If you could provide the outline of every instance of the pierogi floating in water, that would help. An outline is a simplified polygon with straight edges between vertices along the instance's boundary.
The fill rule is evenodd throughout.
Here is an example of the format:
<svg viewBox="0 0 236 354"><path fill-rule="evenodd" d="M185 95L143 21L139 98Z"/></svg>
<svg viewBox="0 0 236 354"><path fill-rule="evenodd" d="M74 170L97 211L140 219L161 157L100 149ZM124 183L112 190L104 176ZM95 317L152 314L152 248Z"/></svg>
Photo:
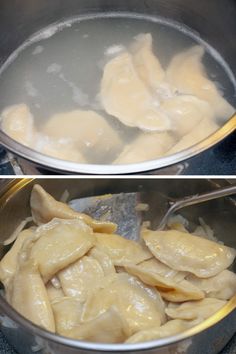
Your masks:
<svg viewBox="0 0 236 354"><path fill-rule="evenodd" d="M2 128L5 133L18 142L51 157L78 163L107 164L130 164L152 160L184 150L198 143L217 131L220 126L234 114L235 110L225 99L215 83L208 76L202 60L206 51L202 46L197 45L175 54L166 66L154 53L152 35L147 33L136 36L131 44L121 48L111 47L112 57L106 58L103 73L99 73L100 77L98 97L100 102L98 106L99 112L94 110L95 104L90 104L86 110L82 104L77 106L69 111L59 112L47 118L46 122L38 124L38 118L34 118L29 106L23 103L6 108L2 113ZM155 48L157 53L162 57L162 48ZM56 71L57 67L49 67L49 72ZM65 81L62 71L59 76Z"/></svg>
<svg viewBox="0 0 236 354"><path fill-rule="evenodd" d="M30 203L33 223L30 228L16 232L4 243L14 242L12 246L0 261L0 280L4 286L6 299L19 313L35 324L49 331L78 340L105 343L133 343L153 340L178 334L200 323L220 310L236 293L236 274L228 269L232 264L236 255L236 250L211 240L213 237L211 229L211 239L207 239L209 233L205 235L201 225L196 230L196 234L201 230L202 237L189 233L185 227L177 222L172 223L173 228L166 231L153 231L142 228L139 242L129 240L115 233L118 226L110 222L95 220L89 216L75 211L65 204L56 200L39 185L34 185L31 195Z"/></svg>

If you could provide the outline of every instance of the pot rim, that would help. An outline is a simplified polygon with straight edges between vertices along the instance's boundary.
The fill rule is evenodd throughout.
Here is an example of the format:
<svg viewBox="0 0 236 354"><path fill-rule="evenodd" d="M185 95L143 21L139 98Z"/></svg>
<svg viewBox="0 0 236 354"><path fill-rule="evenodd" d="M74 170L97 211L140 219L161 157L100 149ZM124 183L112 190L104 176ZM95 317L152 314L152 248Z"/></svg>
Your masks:
<svg viewBox="0 0 236 354"><path fill-rule="evenodd" d="M236 114L231 118L225 124L214 133L207 138L189 148L175 154L157 159L139 163L123 165L115 165L81 164L62 160L47 156L17 142L11 138L0 129L0 140L2 145L14 154L36 164L40 165L50 170L55 170L61 172L80 174L114 175L125 174L140 173L171 166L172 165L183 162L214 146L236 130Z"/></svg>
<svg viewBox="0 0 236 354"><path fill-rule="evenodd" d="M201 323L182 333L169 337L141 343L131 344L108 344L94 343L76 340L61 336L43 329L25 318L16 311L4 298L0 293L0 311L1 315L0 320L3 326L4 317L2 316L6 315L19 326L23 326L27 331L44 339L60 344L79 349L104 352L125 352L140 351L163 347L168 345L175 344L182 341L191 339L193 337L215 325L232 313L236 313L236 295L234 295L232 299L227 302L226 305L213 315ZM8 184L6 186L0 194L0 204L8 203L9 196L28 185L36 179L32 178L23 178L19 179L13 180Z"/></svg>
<svg viewBox="0 0 236 354"><path fill-rule="evenodd" d="M148 350L163 347L181 342L185 340L189 340L193 337L215 325L232 313L235 312L236 316L236 295L221 309L216 313L200 324L179 334L169 337L161 339L133 344L111 344L95 343L76 340L61 336L43 329L25 318L16 311L12 306L8 304L1 294L0 296L0 310L2 315L6 315L19 326L23 326L27 331L44 339L52 341L52 342L68 346L73 348L93 351L108 352L118 352L116 353ZM1 317L2 327L4 321Z"/></svg>

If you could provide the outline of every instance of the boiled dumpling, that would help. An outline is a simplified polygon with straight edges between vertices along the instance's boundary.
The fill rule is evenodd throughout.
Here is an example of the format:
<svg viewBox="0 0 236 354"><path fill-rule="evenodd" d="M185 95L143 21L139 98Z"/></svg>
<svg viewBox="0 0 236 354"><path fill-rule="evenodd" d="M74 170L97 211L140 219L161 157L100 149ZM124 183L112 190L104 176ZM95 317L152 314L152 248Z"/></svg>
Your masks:
<svg viewBox="0 0 236 354"><path fill-rule="evenodd" d="M165 72L162 67L157 57L153 54L152 47L152 35L149 33L145 34L140 34L135 38L135 42L132 47L133 62L136 70L143 82L148 86L154 90L158 90L160 83L162 83L165 77Z"/></svg>
<svg viewBox="0 0 236 354"><path fill-rule="evenodd" d="M14 243L10 249L1 260L0 263L0 281L6 286L8 282L14 275L17 269L18 263L18 255L25 241L31 237L34 233L35 232L31 229L28 229L21 231Z"/></svg>
<svg viewBox="0 0 236 354"><path fill-rule="evenodd" d="M193 275L189 275L186 279L194 285L200 289L205 292L207 297L215 298L223 300L228 300L233 297L236 293L236 274L228 270L225 270L213 277L205 279L199 278Z"/></svg>
<svg viewBox="0 0 236 354"><path fill-rule="evenodd" d="M186 280L182 280L177 283L173 280L169 279L149 270L147 270L139 266L127 265L125 268L127 272L141 279L147 285L156 287L160 293L162 297L166 300L174 302L181 302L191 300L198 300L204 298L204 292L199 289Z"/></svg>
<svg viewBox="0 0 236 354"><path fill-rule="evenodd" d="M186 302L182 304L179 305L175 304L169 304L168 308L165 310L167 315L171 318L175 319L192 320L198 319L202 320L206 319L211 316L223 307L226 303L226 301L220 300L213 298L205 298L205 299L198 301L194 301Z"/></svg>
<svg viewBox="0 0 236 354"><path fill-rule="evenodd" d="M164 304L156 290L144 285L140 285L139 281L125 273L121 273L119 274L115 274L105 278L100 287L87 301L84 308L82 320L87 321L92 320L106 311L112 306L115 305L121 315L127 322L130 330L130 335L140 330L160 325L164 318Z"/></svg>
<svg viewBox="0 0 236 354"><path fill-rule="evenodd" d="M55 299L52 303L52 307L55 319L56 329L57 333L64 336L69 336L72 328L80 324L83 309L83 305L80 300L75 297L63 297L61 298Z"/></svg>
<svg viewBox="0 0 236 354"><path fill-rule="evenodd" d="M170 123L168 118L158 107L159 102L155 101L145 84L140 78L135 69L133 62L132 57L129 53L125 52L116 57L106 64L101 85L101 97L102 103L107 113L119 119L124 124L131 127L137 127L146 131L165 131L170 129Z"/></svg>
<svg viewBox="0 0 236 354"><path fill-rule="evenodd" d="M32 260L22 261L18 270L15 275L13 279L12 284L11 295L9 301L16 311L17 311L23 316L35 324L48 330L48 331L55 332L55 324L52 310L46 289L39 272L37 264Z"/></svg>
<svg viewBox="0 0 236 354"><path fill-rule="evenodd" d="M114 266L112 260L107 254L97 247L93 247L89 252L90 257L91 256L98 261L104 273L104 275L108 275L116 273L115 267Z"/></svg>
<svg viewBox="0 0 236 354"><path fill-rule="evenodd" d="M209 240L198 237L185 232L180 232L175 230L163 231L157 231L143 230L142 236L147 246L157 259L176 270L183 271L187 271L194 274L199 277L206 278L214 276L231 265L236 255L236 251L233 249Z"/></svg>
<svg viewBox="0 0 236 354"><path fill-rule="evenodd" d="M87 163L87 161L80 151L79 150L74 143L61 139L62 140L57 140L49 137L45 137L40 134L37 134L37 138L35 148L38 151L46 155L59 159L67 161L75 162L80 163Z"/></svg>
<svg viewBox="0 0 236 354"><path fill-rule="evenodd" d="M102 268L98 261L92 257L84 256L83 258L63 269L58 273L58 277L61 283L62 288L66 296L74 296L78 298L82 301L85 301L90 293L96 290L104 276L104 273Z"/></svg>
<svg viewBox="0 0 236 354"><path fill-rule="evenodd" d="M58 300L64 297L65 295L62 289L63 288L55 288L52 284L51 282L48 282L46 286L47 293L49 298L50 302L52 302L56 300Z"/></svg>
<svg viewBox="0 0 236 354"><path fill-rule="evenodd" d="M20 105L15 105L7 108L3 111L1 116L2 120L2 127L3 131L13 139L22 144L27 146L31 146L34 141L34 124L33 117L27 105L23 104L18 104Z"/></svg>
<svg viewBox="0 0 236 354"><path fill-rule="evenodd" d="M200 46L195 46L187 50L176 55L172 60L167 70L167 78L170 84L174 86L180 93L193 95L208 102L214 110L215 113L218 118L230 118L234 114L235 110L222 96L213 81L208 79L203 65L202 60L204 53L204 48Z"/></svg>
<svg viewBox="0 0 236 354"><path fill-rule="evenodd" d="M165 264L161 262L157 259L153 258L138 264L140 268L150 272L155 273L161 276L174 281L177 282L184 280L184 278L189 274L186 272L180 272L173 269L169 267Z"/></svg>
<svg viewBox="0 0 236 354"><path fill-rule="evenodd" d="M107 123L106 119L99 114L93 111L88 111L76 110L70 112L60 113L51 117L43 127L43 133L51 137L59 139L65 139L74 143L78 149L93 148L95 152L99 151L99 154L104 156L105 153L114 153L121 147L121 140L115 130Z"/></svg>
<svg viewBox="0 0 236 354"><path fill-rule="evenodd" d="M113 234L104 234L100 233L95 235L96 239L96 246L110 257L114 265L121 266L127 263L131 263L136 264L148 259L152 258L151 254L145 246L142 246L136 242L125 238L121 236Z"/></svg>
<svg viewBox="0 0 236 354"><path fill-rule="evenodd" d="M174 320L170 320L165 324L159 327L155 327L145 330L138 332L132 336L127 340L126 339L126 343L136 343L141 342L150 341L166 337L172 336L185 331L190 328L198 324L200 322L198 321L194 321Z"/></svg>
<svg viewBox="0 0 236 354"><path fill-rule="evenodd" d="M39 185L35 184L32 188L30 203L32 215L35 223L38 224L46 223L50 221L54 218L69 219L78 219L83 221L90 226L97 232L114 232L117 226L114 223L110 222L95 220L89 216L85 214L81 213L75 211L66 204L63 203L56 200Z"/></svg>
<svg viewBox="0 0 236 354"><path fill-rule="evenodd" d="M180 95L163 101L161 105L162 109L167 113L171 120L172 124L172 130L176 133L181 137L191 132L194 136L194 130L200 122L204 120L213 121L214 117L214 113L212 108L207 102L190 95Z"/></svg>
<svg viewBox="0 0 236 354"><path fill-rule="evenodd" d="M40 236L33 244L30 255L38 264L40 273L45 283L53 277L58 272L84 256L95 243L95 239L91 228L81 220L68 220L54 219L49 223L38 228L36 232Z"/></svg>
<svg viewBox="0 0 236 354"><path fill-rule="evenodd" d="M175 145L167 152L167 155L173 154L189 148L199 143L208 137L219 129L219 126L212 120L204 119L206 120L201 121L194 129L194 130L186 135Z"/></svg>
<svg viewBox="0 0 236 354"><path fill-rule="evenodd" d="M101 343L123 343L130 334L128 325L124 319L123 319L118 310L114 305L111 308L94 319L74 327L67 333L69 337L80 340L84 340L92 342Z"/></svg>
<svg viewBox="0 0 236 354"><path fill-rule="evenodd" d="M137 137L134 141L127 145L118 157L113 163L116 164L125 164L136 163L156 159L164 155L169 149L175 145L176 140L168 133L143 133Z"/></svg>

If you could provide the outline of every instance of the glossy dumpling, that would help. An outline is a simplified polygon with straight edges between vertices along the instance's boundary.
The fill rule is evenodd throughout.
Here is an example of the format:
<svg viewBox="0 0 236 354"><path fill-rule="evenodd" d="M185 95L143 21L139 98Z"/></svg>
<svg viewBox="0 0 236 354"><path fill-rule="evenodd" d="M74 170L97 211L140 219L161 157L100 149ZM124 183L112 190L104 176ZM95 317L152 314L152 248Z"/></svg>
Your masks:
<svg viewBox="0 0 236 354"><path fill-rule="evenodd" d="M35 223L39 225L39 224L46 223L50 221L54 218L67 219L78 219L83 221L90 226L97 232L104 232L109 233L115 231L117 227L114 223L110 222L94 220L89 216L85 214L81 213L75 211L66 204L61 202L57 201L39 185L35 184L33 187L31 194L30 203L32 215Z"/></svg>
<svg viewBox="0 0 236 354"><path fill-rule="evenodd" d="M41 135L42 134L37 134L37 138L35 148L38 151L46 155L59 159L67 161L75 162L80 163L87 163L87 161L84 156L80 151L78 147L72 142L67 141L62 139L57 140L50 137L46 137Z"/></svg>
<svg viewBox="0 0 236 354"><path fill-rule="evenodd" d="M175 335L179 333L183 332L199 323L198 321L194 321L174 320L170 320L165 324L159 327L156 327L145 330L138 332L132 336L127 340L126 339L126 343L136 343L150 341L158 339Z"/></svg>
<svg viewBox="0 0 236 354"><path fill-rule="evenodd" d="M78 340L82 340L99 343L123 343L130 334L129 330L128 325L124 319L123 319L118 310L114 305L112 307L94 319L89 321L85 323L82 323L78 326L73 327L68 334L68 336Z"/></svg>
<svg viewBox="0 0 236 354"><path fill-rule="evenodd" d="M208 102L214 110L217 117L222 118L230 118L234 114L235 110L222 96L213 81L208 78L203 65L202 60L204 53L204 48L200 46L195 46L187 50L176 55L172 60L167 70L167 78L170 84L174 86L180 93L193 95Z"/></svg>
<svg viewBox="0 0 236 354"><path fill-rule="evenodd" d="M181 302L191 300L198 300L204 298L204 292L199 289L186 280L182 280L178 282L178 283L171 279L160 275L150 270L145 269L137 265L138 266L130 265L126 265L125 268L127 272L139 278L141 281L150 286L153 286L157 288L163 298L168 301L177 302Z"/></svg>
<svg viewBox="0 0 236 354"><path fill-rule="evenodd" d="M46 286L47 293L49 298L50 302L52 302L56 300L58 300L64 297L65 295L62 289L63 288L57 288L53 286L51 282L48 282Z"/></svg>
<svg viewBox="0 0 236 354"><path fill-rule="evenodd" d="M107 123L106 119L99 114L93 111L88 111L77 110L69 112L61 113L52 116L43 127L43 133L53 138L60 139L66 139L73 142L79 149L93 148L101 154L117 151L121 144L121 140L115 130Z"/></svg>
<svg viewBox="0 0 236 354"><path fill-rule="evenodd" d="M114 266L112 260L107 254L97 247L93 247L89 252L90 257L91 256L98 261L104 273L104 275L108 275L116 273L115 267Z"/></svg>
<svg viewBox="0 0 236 354"><path fill-rule="evenodd" d="M140 268L150 272L155 273L170 280L172 280L176 282L179 282L185 279L185 277L190 273L186 272L183 272L177 271L171 268L157 259L153 258L138 264Z"/></svg>
<svg viewBox="0 0 236 354"><path fill-rule="evenodd" d="M172 130L176 133L181 137L191 132L194 134L194 130L197 125L203 120L208 120L213 121L214 117L214 112L209 103L198 98L190 95L180 95L164 100L161 105L162 109L167 113L171 120L172 124Z"/></svg>
<svg viewBox="0 0 236 354"><path fill-rule="evenodd" d="M136 163L156 159L163 156L169 149L175 145L176 141L169 133L165 132L166 133L145 133L141 134L132 142L127 145L118 157L113 163L116 164L125 164Z"/></svg>
<svg viewBox="0 0 236 354"><path fill-rule="evenodd" d="M37 264L33 260L29 260L21 263L19 268L14 277L12 283L11 295L9 301L16 311L17 311L23 316L37 325L52 332L55 332L55 324L52 310L46 289L42 279L38 270Z"/></svg>
<svg viewBox="0 0 236 354"><path fill-rule="evenodd" d="M201 121L194 129L194 130L189 133L181 138L178 143L171 148L167 153L167 155L173 154L182 151L191 147L207 138L219 129L219 127L213 120L209 120L208 119Z"/></svg>
<svg viewBox="0 0 236 354"><path fill-rule="evenodd" d="M95 240L91 228L81 220L67 220L55 219L47 224L39 227L37 230L39 237L32 246L30 256L35 259L39 267L39 270L45 283L53 277L58 272L76 261L83 256L93 247Z"/></svg>
<svg viewBox="0 0 236 354"><path fill-rule="evenodd" d="M66 268L62 269L57 275L60 281L63 291L66 296L74 296L78 298L82 301L85 301L90 293L94 292L98 288L101 281L104 277L104 273L102 268L98 261L92 257L85 256Z"/></svg>
<svg viewBox="0 0 236 354"><path fill-rule="evenodd" d="M143 329L159 325L164 321L164 304L156 290L147 286L143 285L135 278L124 273L120 273L105 278L105 280L101 283L101 287L89 298L85 305L82 321L88 321L94 319L106 311L112 306L115 305L123 318L127 321L131 334Z"/></svg>
<svg viewBox="0 0 236 354"><path fill-rule="evenodd" d="M236 274L228 270L225 270L213 277L205 279L199 278L193 275L189 275L186 279L194 285L200 289L205 292L207 297L215 298L223 300L228 300L233 297L236 293Z"/></svg>
<svg viewBox="0 0 236 354"><path fill-rule="evenodd" d="M3 131L13 139L22 144L30 147L33 143L34 137L34 124L33 117L27 105L23 104L18 104L20 105L15 105L7 108L2 112L1 116L2 122L2 127Z"/></svg>
<svg viewBox="0 0 236 354"><path fill-rule="evenodd" d="M198 301L194 301L186 302L182 304L179 305L175 304L169 304L169 306L165 309L166 313L169 317L174 319L193 320L198 319L202 320L206 319L214 314L223 307L226 303L226 301L221 300L213 298L205 298L205 299Z"/></svg>
<svg viewBox="0 0 236 354"><path fill-rule="evenodd" d="M0 263L0 279L1 281L5 286L15 273L17 269L18 263L18 255L25 241L31 237L34 233L35 232L31 229L28 229L21 231L14 243L10 249L1 260Z"/></svg>
<svg viewBox="0 0 236 354"><path fill-rule="evenodd" d="M164 231L158 231L144 230L141 235L147 246L156 258L170 267L176 270L189 272L194 274L199 277L206 278L211 277L219 273L231 265L236 255L236 250L209 240L195 236L191 234L174 230Z"/></svg>
<svg viewBox="0 0 236 354"><path fill-rule="evenodd" d="M170 125L168 117L160 110L158 108L158 102L155 102L144 82L140 78L134 66L131 54L124 52L107 63L105 67L101 85L101 98L103 106L107 113L119 119L124 125L132 127L137 127L146 131L164 131L169 129Z"/></svg>
<svg viewBox="0 0 236 354"><path fill-rule="evenodd" d="M162 67L158 59L154 54L152 48L152 35L149 33L145 34L140 34L135 38L135 42L132 47L133 62L136 70L143 82L145 82L147 86L150 86L153 90L157 90L165 77L165 72Z"/></svg>
<svg viewBox="0 0 236 354"><path fill-rule="evenodd" d="M136 242L115 234L109 234L95 233L96 241L96 246L110 257L114 265L121 266L127 263L131 263L136 264L148 259L152 258L152 255L146 247L141 245Z"/></svg>
<svg viewBox="0 0 236 354"><path fill-rule="evenodd" d="M79 325L81 321L81 318L83 309L83 305L80 300L74 297L63 297L61 298L55 299L52 303L52 307L54 315L56 327L56 332L61 335L65 336L69 336L71 329L75 326Z"/></svg>

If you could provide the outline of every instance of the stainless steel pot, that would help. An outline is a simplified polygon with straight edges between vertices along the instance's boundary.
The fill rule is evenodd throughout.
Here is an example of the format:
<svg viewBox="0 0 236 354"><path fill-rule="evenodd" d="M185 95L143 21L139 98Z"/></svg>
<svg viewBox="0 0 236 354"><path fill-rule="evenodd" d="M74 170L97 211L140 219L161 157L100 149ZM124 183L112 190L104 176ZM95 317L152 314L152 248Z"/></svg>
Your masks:
<svg viewBox="0 0 236 354"><path fill-rule="evenodd" d="M58 336L41 329L22 317L0 296L0 316L1 328L8 340L20 354L62 354L123 353L182 354L218 354L235 333L236 325L236 296L221 310L202 324L184 333L170 338L134 345L110 345L81 342ZM188 194L207 191L217 188L218 183L226 185L226 181L215 181L191 179L187 180L182 179L178 180L128 179L44 179L36 180L22 179L3 183L0 194L0 211L1 241L7 238L22 218L29 216L29 199L31 190L34 183L39 183L56 198L60 198L63 191L67 189L71 198L108 193L113 193L129 191L142 191L144 200L150 204L150 209L154 212L147 217L158 222L158 210L166 208L167 199L182 197ZM236 247L235 233L236 229L236 203L234 199L225 198L188 208L183 215L192 222L197 223L198 217L202 216L206 222L212 227L217 237L229 246ZM0 247L0 256L3 256L3 247Z"/></svg>
<svg viewBox="0 0 236 354"><path fill-rule="evenodd" d="M114 12L129 12L143 15L160 16L177 21L189 27L217 50L225 59L234 74L236 73L236 54L235 47L236 27L235 23L236 13L236 5L234 0L210 0L206 1L184 0L90 0L69 0L65 1L55 0L49 2L45 0L23 0L19 1L13 0L2 0L0 6L0 38L1 54L0 63L4 62L10 54L30 36L41 29L55 22L79 15L88 14ZM25 170L28 174L31 170L35 173L46 172L50 170L62 173L110 174L138 173L155 170L158 174L178 174L184 167L184 162L191 158L212 147L236 130L236 115L213 135L195 146L175 155L152 161L137 164L116 166L80 164L54 159L34 151L14 141L0 130L0 141L7 149L23 159L30 162L31 167L26 163Z"/></svg>

